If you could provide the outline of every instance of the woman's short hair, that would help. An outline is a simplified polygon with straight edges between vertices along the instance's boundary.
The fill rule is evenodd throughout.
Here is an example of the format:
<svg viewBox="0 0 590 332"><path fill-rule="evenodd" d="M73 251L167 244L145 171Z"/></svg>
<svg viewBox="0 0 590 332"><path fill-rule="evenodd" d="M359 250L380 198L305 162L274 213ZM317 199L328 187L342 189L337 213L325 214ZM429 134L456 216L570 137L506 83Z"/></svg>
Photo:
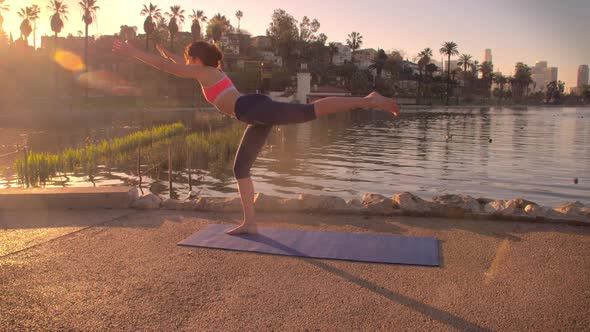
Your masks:
<svg viewBox="0 0 590 332"><path fill-rule="evenodd" d="M223 58L223 54L219 48L215 45L204 41L197 41L188 45L185 50L185 58L188 60L190 56L192 58L199 58L204 65L216 68L220 68Z"/></svg>

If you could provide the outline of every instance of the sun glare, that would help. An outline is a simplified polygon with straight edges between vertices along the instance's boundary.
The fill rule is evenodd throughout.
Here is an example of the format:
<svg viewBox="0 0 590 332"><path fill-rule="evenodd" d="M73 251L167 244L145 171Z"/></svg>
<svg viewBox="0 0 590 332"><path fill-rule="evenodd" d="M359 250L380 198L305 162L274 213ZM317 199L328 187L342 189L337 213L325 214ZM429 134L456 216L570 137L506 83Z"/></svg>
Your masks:
<svg viewBox="0 0 590 332"><path fill-rule="evenodd" d="M77 55L73 53L63 50L59 50L55 52L54 61L67 70L74 72L79 72L85 70L85 65L82 59Z"/></svg>
<svg viewBox="0 0 590 332"><path fill-rule="evenodd" d="M122 96L138 96L142 94L142 90L133 86L113 72L102 70L83 73L78 77L79 83L83 86L95 89L99 89L108 94Z"/></svg>

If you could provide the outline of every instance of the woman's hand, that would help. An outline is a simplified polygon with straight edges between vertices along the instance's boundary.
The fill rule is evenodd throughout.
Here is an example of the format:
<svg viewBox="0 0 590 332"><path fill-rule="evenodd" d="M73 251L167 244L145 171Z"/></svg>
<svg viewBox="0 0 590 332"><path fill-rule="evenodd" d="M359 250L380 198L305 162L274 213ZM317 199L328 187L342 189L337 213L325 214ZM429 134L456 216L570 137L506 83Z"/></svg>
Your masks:
<svg viewBox="0 0 590 332"><path fill-rule="evenodd" d="M113 52L119 54L132 57L136 55L138 51L138 50L126 41L117 40L113 43L112 50Z"/></svg>

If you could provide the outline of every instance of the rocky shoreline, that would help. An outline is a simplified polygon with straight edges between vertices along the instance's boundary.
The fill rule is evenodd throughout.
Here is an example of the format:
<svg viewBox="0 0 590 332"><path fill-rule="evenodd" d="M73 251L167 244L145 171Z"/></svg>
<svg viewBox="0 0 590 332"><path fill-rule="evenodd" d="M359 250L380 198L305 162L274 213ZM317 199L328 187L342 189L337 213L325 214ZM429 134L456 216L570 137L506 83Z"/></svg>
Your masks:
<svg viewBox="0 0 590 332"><path fill-rule="evenodd" d="M378 194L365 194L359 199L355 198L347 201L339 197L302 194L296 199L288 199L266 195L260 193L255 195L255 207L257 211L266 212L276 212L365 215L438 217L460 219L485 219L542 222L563 222L573 224L590 225L590 208L579 202L568 202L555 207L542 206L530 201L520 198L508 200L494 200L482 198L476 198L466 195L450 195L438 196L431 200L425 200L410 193L405 192L388 197ZM132 190L132 208L142 210L165 209L170 210L223 212L241 212L241 203L239 197L199 197L183 201L174 199L164 199L152 193L148 193L140 196L136 190Z"/></svg>

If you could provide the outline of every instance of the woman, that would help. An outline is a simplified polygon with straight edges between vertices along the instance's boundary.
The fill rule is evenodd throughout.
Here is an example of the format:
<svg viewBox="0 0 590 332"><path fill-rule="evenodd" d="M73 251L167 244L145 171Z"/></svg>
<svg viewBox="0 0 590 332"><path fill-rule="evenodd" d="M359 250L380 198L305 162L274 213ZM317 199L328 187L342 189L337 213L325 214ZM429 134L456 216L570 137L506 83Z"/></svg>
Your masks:
<svg viewBox="0 0 590 332"><path fill-rule="evenodd" d="M143 52L126 42L115 41L113 45L114 52L134 58L165 72L184 78L196 79L201 85L205 98L221 112L248 124L235 157L234 170L243 209L244 220L241 225L227 232L231 235L257 233L254 209L254 187L250 175L250 170L274 125L281 125L303 123L333 113L347 111L354 109L379 109L398 115L399 109L395 101L374 92L365 97L330 97L319 100L311 104L295 104L275 102L265 95L259 94L241 94L221 69L223 54L215 45L202 41L192 43L185 50L184 59L158 46L161 57Z"/></svg>

